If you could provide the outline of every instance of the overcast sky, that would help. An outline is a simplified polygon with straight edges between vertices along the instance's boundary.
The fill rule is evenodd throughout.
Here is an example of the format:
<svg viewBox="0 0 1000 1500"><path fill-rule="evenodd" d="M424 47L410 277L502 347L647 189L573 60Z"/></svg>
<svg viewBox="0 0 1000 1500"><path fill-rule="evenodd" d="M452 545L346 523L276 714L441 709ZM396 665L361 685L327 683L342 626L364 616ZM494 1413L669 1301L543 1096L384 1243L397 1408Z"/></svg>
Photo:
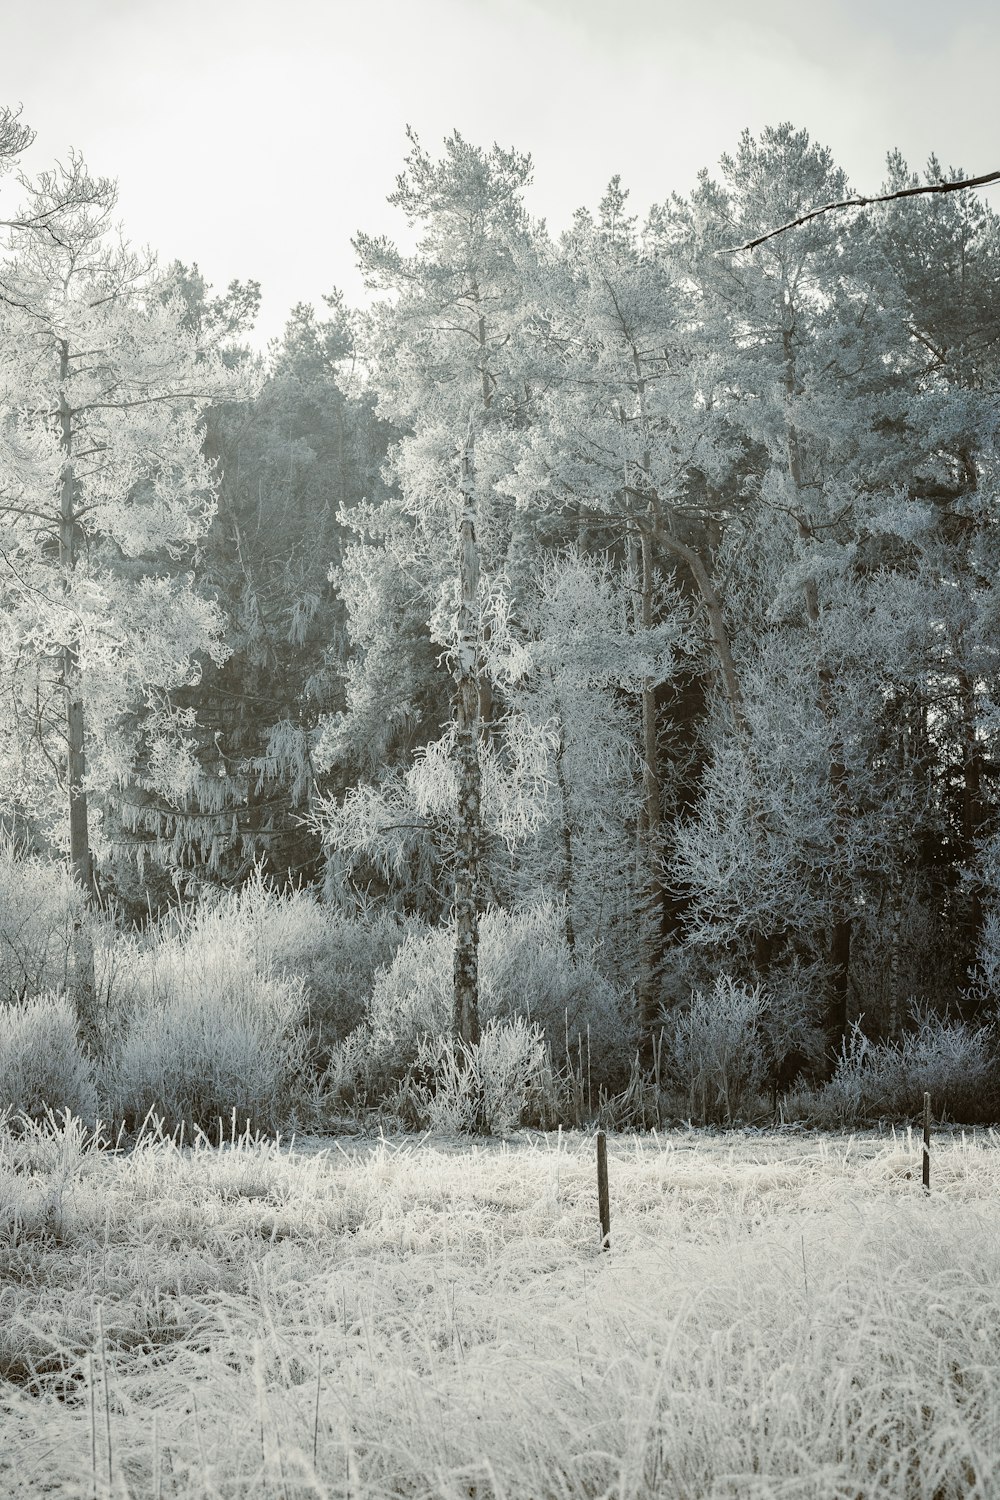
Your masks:
<svg viewBox="0 0 1000 1500"><path fill-rule="evenodd" d="M259 278L264 290L261 336L279 334L289 307L339 285L353 302L362 296L349 239L359 230L397 235L399 218L385 203L406 150L404 126L412 123L431 152L454 127L473 142L530 150L536 167L528 208L560 229L580 204L595 206L610 176L619 171L637 209L693 184L696 172L735 144L740 131L789 119L829 146L860 192L878 186L887 150L895 146L918 168L931 152L974 175L1000 168L1000 9L994 0L702 0L49 0L5 5L0 52L0 102L20 103L39 137L24 165L39 170L73 144L95 171L119 178L121 214L130 239L154 246L163 259L195 260L219 289L235 276Z"/></svg>

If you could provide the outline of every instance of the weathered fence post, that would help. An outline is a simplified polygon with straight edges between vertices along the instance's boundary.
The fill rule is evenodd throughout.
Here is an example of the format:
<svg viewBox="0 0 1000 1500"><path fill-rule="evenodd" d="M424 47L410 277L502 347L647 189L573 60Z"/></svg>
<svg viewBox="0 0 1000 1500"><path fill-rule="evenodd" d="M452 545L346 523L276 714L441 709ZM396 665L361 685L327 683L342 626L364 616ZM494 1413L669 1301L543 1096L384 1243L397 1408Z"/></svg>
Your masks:
<svg viewBox="0 0 1000 1500"><path fill-rule="evenodd" d="M604 1130L597 1132L597 1170L599 1215L601 1227L601 1250L607 1252L610 1248L610 1210L607 1159L606 1136Z"/></svg>
<svg viewBox="0 0 1000 1500"><path fill-rule="evenodd" d="M931 1120L931 1098L930 1093L925 1091L923 1095L923 1142L922 1165L922 1184L925 1192L930 1192L930 1142Z"/></svg>

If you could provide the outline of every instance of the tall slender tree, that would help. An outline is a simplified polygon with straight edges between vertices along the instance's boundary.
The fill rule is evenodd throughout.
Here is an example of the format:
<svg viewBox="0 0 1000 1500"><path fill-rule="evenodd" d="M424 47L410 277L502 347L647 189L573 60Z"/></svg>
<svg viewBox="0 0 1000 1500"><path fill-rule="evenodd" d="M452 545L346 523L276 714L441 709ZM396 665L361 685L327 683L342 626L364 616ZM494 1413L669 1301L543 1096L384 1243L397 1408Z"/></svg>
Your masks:
<svg viewBox="0 0 1000 1500"><path fill-rule="evenodd" d="M421 582L431 597L430 630L450 652L454 668L453 725L456 780L456 843L453 851L455 924L454 1019L456 1034L469 1043L478 1037L478 936L483 897L483 840L480 739L495 717L490 676L481 669L483 596L488 577L502 570L512 527L495 490L495 475L506 468L528 401L519 357L524 309L523 281L534 247L520 198L531 171L530 159L496 146L488 153L470 145L457 132L446 140L443 157L434 162L410 130L410 150L390 200L421 233L415 255L405 256L389 242L360 235L355 243L369 287L392 295L378 305L368 324L367 351L380 415L404 429L390 459L403 512L410 516L416 555L438 537L453 561L434 560Z"/></svg>
<svg viewBox="0 0 1000 1500"><path fill-rule="evenodd" d="M171 693L197 676L199 654L222 653L218 614L176 564L193 555L210 522L214 504L213 481L202 451L201 413L212 399L248 393L252 377L232 372L185 327L183 304L165 291L152 260L126 248L113 230L114 185L90 179L79 159L22 185L27 199L14 230L0 272L5 291L0 386L6 464L0 513L3 539L0 579L4 597L2 671L8 705L2 748L6 783L67 849L75 878L88 896L94 892L92 793L124 788L134 777L181 796L192 772L185 732L190 717L176 708ZM81 1007L88 1009L86 961L82 961ZM67 799L66 823L56 814L56 797ZM142 707L141 723L128 722L137 701Z"/></svg>
<svg viewBox="0 0 1000 1500"><path fill-rule="evenodd" d="M581 211L542 284L534 325L539 373L544 370L544 390L525 453L507 486L525 508L575 516L589 550L602 550L627 575L635 602L633 626L636 660L673 612L685 613L677 592L677 571L684 573L684 585L707 605L716 632L727 688L736 689L722 618L693 524L698 508L690 477L715 467L712 425L691 384L684 326L685 312L668 262L640 234L625 210L627 196L616 177L602 200L596 221ZM642 778L642 811L638 829L644 962L640 985L647 1034L652 1030L659 1005L657 971L662 955L667 914L664 826L663 688L678 670L670 654L656 656L660 673L647 672L636 695L637 739ZM624 669L621 682L636 678Z"/></svg>

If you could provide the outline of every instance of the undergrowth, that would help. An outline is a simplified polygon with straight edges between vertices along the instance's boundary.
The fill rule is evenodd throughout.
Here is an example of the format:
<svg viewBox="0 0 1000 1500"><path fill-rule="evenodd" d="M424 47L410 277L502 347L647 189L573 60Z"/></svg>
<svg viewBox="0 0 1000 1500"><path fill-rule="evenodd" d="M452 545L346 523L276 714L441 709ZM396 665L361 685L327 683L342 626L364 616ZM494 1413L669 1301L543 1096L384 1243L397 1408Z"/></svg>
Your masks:
<svg viewBox="0 0 1000 1500"><path fill-rule="evenodd" d="M633 995L616 990L599 971L595 954L567 945L563 910L551 903L513 914L490 910L482 918L479 971L482 1038L474 1050L451 1042L452 932L408 917L346 917L302 891L278 897L258 874L239 891L216 895L141 932L119 931L108 916L84 917L61 872L28 860L24 886L38 910L13 899L17 862L8 846L0 849L0 890L12 895L11 909L0 923L0 972L8 974L8 999L0 1008L0 1106L40 1117L48 1109L110 1120L134 1133L151 1114L168 1129L215 1131L235 1113L241 1128L335 1130L350 1125L497 1133L599 1122L613 1129L647 1129L681 1121L724 1126L780 1120L831 1128L917 1116L928 1090L936 1117L982 1123L1000 1116L1000 1068L995 1028L916 1011L906 1032L893 1043L874 1042L855 1026L826 1082L821 1042L806 1029L798 1039L795 1078L776 1037L787 1002L723 975L666 1010L643 1049ZM90 924L97 986L96 1026L80 1045L67 996L77 919ZM19 993L48 974L55 987Z"/></svg>

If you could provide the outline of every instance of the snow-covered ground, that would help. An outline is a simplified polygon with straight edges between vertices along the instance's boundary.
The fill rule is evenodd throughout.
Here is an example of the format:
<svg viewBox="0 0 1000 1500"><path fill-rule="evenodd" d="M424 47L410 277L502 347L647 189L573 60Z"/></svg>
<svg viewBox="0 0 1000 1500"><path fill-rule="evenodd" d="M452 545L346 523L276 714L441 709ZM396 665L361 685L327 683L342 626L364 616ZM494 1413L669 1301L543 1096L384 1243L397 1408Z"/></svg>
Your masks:
<svg viewBox="0 0 1000 1500"><path fill-rule="evenodd" d="M130 1154L87 1151L74 1127L0 1140L0 1495L116 1497L431 1497L526 1500L581 1496L758 1497L995 1497L1000 1491L1000 1140L991 1133L935 1139L931 1196L922 1193L916 1138L676 1134L609 1141L613 1249L599 1252L593 1137L579 1134L486 1142L348 1139L181 1149L150 1137Z"/></svg>

